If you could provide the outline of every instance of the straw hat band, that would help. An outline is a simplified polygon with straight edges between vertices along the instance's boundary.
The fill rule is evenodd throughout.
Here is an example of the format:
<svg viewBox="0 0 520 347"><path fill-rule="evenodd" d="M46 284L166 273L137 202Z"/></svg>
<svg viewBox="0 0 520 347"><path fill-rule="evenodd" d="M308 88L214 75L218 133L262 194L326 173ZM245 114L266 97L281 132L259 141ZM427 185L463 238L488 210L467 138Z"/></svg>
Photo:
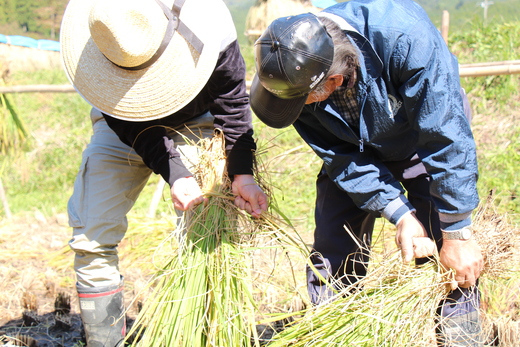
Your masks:
<svg viewBox="0 0 520 347"><path fill-rule="evenodd" d="M130 66L120 65L111 60L102 52L101 52L110 62L119 67L124 69L133 71L145 69L153 64L160 57L167 47L176 31L178 31L195 50L201 55L204 44L180 19L180 12L185 1L186 0L175 0L171 10L159 0L155 0L156 2L161 8L168 21L167 27L162 41L158 49L151 58L137 66Z"/></svg>

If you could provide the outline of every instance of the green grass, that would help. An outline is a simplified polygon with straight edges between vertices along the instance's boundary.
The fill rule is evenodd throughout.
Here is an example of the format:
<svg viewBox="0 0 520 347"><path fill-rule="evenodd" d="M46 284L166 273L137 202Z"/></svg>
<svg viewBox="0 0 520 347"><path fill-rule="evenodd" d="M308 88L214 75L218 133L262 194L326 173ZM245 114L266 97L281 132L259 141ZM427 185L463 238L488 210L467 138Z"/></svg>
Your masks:
<svg viewBox="0 0 520 347"><path fill-rule="evenodd" d="M25 123L30 136L27 151L10 153L1 159L6 168L2 175L10 206L13 214L20 214L37 210L46 215L63 212L66 201L71 192L72 183L81 160L81 152L89 138L90 126L88 118L88 106L77 94L70 94L26 93L10 95L19 112L20 116ZM8 83L17 85L40 84L60 84L67 83L64 73L59 70L16 74Z"/></svg>
<svg viewBox="0 0 520 347"><path fill-rule="evenodd" d="M68 199L72 193L73 182L80 165L82 152L88 143L92 132L89 114L91 107L76 93L21 93L9 95L19 112L19 116L24 122L29 133L28 150L12 152L1 158L2 177L12 214L31 214L38 211L49 217L59 213L65 213ZM59 84L68 83L63 70L43 70L34 72L17 73L7 82L11 85ZM149 201L159 177L153 177L144 191L147 202L142 199L136 204L136 213L144 215L149 207ZM162 206L159 212L167 210Z"/></svg>
<svg viewBox="0 0 520 347"><path fill-rule="evenodd" d="M473 78L468 77L462 79L462 84L468 93L474 115L473 128L477 144L480 177L478 185L480 195L484 197L491 192L496 196L495 202L499 205L500 211L510 213L516 223L520 223L520 199L518 199L520 188L516 178L519 166L520 150L520 126L518 120L520 116L520 75L489 76ZM516 60L520 55L520 22L511 22L492 26L474 24L470 33L451 35L449 41L452 50L462 64Z"/></svg>

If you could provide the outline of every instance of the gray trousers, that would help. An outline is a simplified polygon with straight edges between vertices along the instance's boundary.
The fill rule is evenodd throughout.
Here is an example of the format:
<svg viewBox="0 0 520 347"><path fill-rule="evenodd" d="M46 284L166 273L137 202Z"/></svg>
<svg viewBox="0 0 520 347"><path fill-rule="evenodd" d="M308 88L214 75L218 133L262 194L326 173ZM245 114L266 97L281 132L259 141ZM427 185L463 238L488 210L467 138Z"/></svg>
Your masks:
<svg viewBox="0 0 520 347"><path fill-rule="evenodd" d="M73 234L68 246L75 252L74 268L77 278L77 285L81 287L105 287L119 284L122 277L119 270L118 246L128 229L127 216L148 180L152 172L143 162L141 157L130 147L121 142L118 137L109 127L99 111L93 109L90 114L93 125L93 134L90 142L83 153L81 165L74 184L74 191L68 203L69 224L73 229ZM177 129L179 133L172 131L171 135L184 163L189 169L197 159L197 147L186 144L182 135L192 139L213 136L213 117L209 114L205 114Z"/></svg>

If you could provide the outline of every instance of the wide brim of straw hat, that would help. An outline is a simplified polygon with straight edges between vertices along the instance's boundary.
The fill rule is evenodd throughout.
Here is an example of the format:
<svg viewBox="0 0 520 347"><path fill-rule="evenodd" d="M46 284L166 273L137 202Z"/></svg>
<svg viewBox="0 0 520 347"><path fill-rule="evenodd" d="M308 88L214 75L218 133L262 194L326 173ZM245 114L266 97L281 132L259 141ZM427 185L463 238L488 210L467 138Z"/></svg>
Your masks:
<svg viewBox="0 0 520 347"><path fill-rule="evenodd" d="M91 36L89 28L89 17L90 11L95 2L104 0L71 0L66 9L62 23L60 36L62 61L68 78L78 93L92 106L116 118L131 121L146 121L166 117L176 112L189 103L201 90L207 82L216 65L222 40L218 25L222 20L230 18L229 12L222 0L187 0L182 8L180 18L197 36L203 42L204 47L200 55L177 31L168 46L157 61L147 68L135 71L123 69L110 62L98 49ZM171 8L174 0L163 0L164 4ZM150 5L157 5L152 1Z"/></svg>

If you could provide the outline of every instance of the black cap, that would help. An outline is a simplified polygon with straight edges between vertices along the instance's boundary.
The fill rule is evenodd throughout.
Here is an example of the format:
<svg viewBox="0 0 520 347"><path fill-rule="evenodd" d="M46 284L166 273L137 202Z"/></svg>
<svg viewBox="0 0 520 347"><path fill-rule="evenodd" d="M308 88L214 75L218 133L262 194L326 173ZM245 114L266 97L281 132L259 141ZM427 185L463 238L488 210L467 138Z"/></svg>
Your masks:
<svg viewBox="0 0 520 347"><path fill-rule="evenodd" d="M255 56L257 73L252 81L250 102L252 109L259 119L269 126L276 128L283 128L292 124L299 116L309 94L313 89L326 75L332 63L334 52L333 41L321 22L315 14L307 13L302 15L278 18L272 22L255 44Z"/></svg>

